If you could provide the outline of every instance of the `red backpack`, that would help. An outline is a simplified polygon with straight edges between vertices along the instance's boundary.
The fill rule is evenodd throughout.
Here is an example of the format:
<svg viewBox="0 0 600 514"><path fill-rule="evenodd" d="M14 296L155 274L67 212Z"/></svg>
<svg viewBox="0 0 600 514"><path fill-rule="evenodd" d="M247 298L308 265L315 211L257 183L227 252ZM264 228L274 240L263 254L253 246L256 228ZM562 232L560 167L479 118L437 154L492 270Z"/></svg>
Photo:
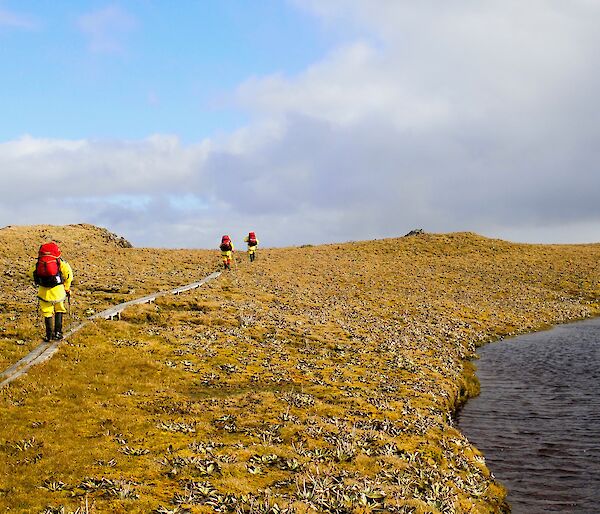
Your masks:
<svg viewBox="0 0 600 514"><path fill-rule="evenodd" d="M250 232L248 238L248 245L251 246L256 246L257 244L257 239L255 233L256 232Z"/></svg>
<svg viewBox="0 0 600 514"><path fill-rule="evenodd" d="M226 235L223 235L220 247L221 251L230 251L232 250L230 237Z"/></svg>
<svg viewBox="0 0 600 514"><path fill-rule="evenodd" d="M38 285L45 287L53 287L64 282L60 270L61 257L61 252L56 243L52 242L42 245L39 250L38 257L34 274L34 282Z"/></svg>

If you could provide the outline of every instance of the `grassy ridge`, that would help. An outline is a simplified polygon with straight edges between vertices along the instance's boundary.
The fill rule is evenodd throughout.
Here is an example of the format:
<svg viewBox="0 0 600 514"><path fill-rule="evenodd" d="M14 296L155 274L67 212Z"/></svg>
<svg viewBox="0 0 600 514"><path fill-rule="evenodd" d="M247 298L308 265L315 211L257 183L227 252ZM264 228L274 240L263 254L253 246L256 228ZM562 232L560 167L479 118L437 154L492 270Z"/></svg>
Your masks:
<svg viewBox="0 0 600 514"><path fill-rule="evenodd" d="M253 265L239 258L235 270L200 289L126 310L120 322L97 321L80 331L52 360L0 392L0 508L21 512L43 512L47 506L65 506L66 512L87 505L90 512L215 511L276 512L273 505L296 512L368 512L383 507L390 512L495 512L506 510L504 489L490 475L480 454L453 425L452 413L467 396L478 392L469 360L482 342L599 313L600 245L554 246L518 245L467 234L450 234L316 247L263 250ZM219 252L125 249L95 226L43 228L56 234L79 279L76 315L154 291L196 280L214 270ZM3 281L0 356L8 364L37 341L30 313L32 290ZM40 227L3 229L0 233L4 260L26 264L35 253ZM89 255L107 256L111 266L85 264Z"/></svg>

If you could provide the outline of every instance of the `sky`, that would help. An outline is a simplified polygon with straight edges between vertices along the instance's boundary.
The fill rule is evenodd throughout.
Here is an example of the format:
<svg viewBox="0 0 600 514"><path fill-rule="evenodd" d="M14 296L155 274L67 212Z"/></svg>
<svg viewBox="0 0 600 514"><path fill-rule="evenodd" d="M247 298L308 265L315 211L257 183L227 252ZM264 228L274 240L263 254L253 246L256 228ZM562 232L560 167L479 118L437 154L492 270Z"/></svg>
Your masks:
<svg viewBox="0 0 600 514"><path fill-rule="evenodd" d="M473 231L485 236L523 242L572 243L600 242L600 30L599 0L502 0L445 2L429 0L194 0L66 1L0 0L0 226L15 225L89 223L105 227L139 246L171 248L216 248L223 233L239 243L250 230L256 232L263 246L283 246L398 237L417 227L429 232Z"/></svg>

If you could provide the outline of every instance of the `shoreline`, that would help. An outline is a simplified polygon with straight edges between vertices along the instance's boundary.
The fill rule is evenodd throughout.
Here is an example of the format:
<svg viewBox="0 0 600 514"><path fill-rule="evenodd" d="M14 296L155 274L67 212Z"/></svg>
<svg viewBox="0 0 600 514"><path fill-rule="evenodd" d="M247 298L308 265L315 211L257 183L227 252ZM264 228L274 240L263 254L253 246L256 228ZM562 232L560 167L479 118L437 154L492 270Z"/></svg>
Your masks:
<svg viewBox="0 0 600 514"><path fill-rule="evenodd" d="M600 327L598 314L551 326L549 330L526 332L517 336L519 340L507 341L510 346L490 348L485 362L483 380L490 382L481 392L486 398L470 409L462 423L456 423L467 437L472 437L489 449L491 462L490 467L491 472L503 472L504 480L516 484L513 499L522 508L540 509L544 503L535 503L543 497L528 498L527 494L539 487L545 475L550 484L545 491L549 502L556 500L570 506L568 489L563 489L560 481L552 482L553 466L577 469L574 456L569 450L571 443L561 439L563 431L578 432L591 429L589 422L581 410L582 419L578 420L568 417L562 421L557 420L555 408L560 410L564 419L571 408L576 409L586 406L585 413L597 413L598 400L595 396L581 404L578 393L581 382L574 386L563 383L575 372L577 377L586 375L569 369L557 378L545 374L547 358L551 356L558 361L576 368L581 362L582 349L597 341L593 339L578 339L588 332L585 327ZM564 453L564 465L559 450L555 456L558 460L549 462L537 453L547 446L560 447ZM572 470L569 476L574 488L588 482L586 476ZM504 433L496 431L497 423L508 423L510 443L504 448ZM539 470L539 474L523 474L520 469L528 466ZM513 385L512 370L516 366L522 366L519 377ZM577 499L588 507L596 502L580 495ZM462 420L462 410L470 408L467 401L456 414ZM523 388L535 390L538 394L522 395ZM537 425L539 416L547 420L543 428ZM496 404L496 409L488 413L487 403ZM556 396L553 392L558 387L567 391ZM577 448L586 443L580 437L575 444ZM513 489L506 484L508 497ZM584 460L579 465L580 472L586 458L578 456ZM495 372L497 366L501 371Z"/></svg>
<svg viewBox="0 0 600 514"><path fill-rule="evenodd" d="M476 363L480 356L476 355L464 361L465 367L461 376L467 387L465 387L465 394L461 395L457 398L456 408L451 413L455 425L460 429L458 419L462 410L469 400L479 396L481 388L480 382L477 376L477 368ZM590 312L588 316L575 318L556 324L546 324L536 329L527 330L511 335L508 337L500 336L478 345L477 348L481 348L490 344L496 343L534 333L538 333L554 329L559 326L583 322L596 319L600 319L600 309L595 309ZM505 497L501 506L510 512L510 504L505 500L510 490L500 482L505 492ZM494 471L488 468L491 473ZM485 458L485 453L481 453Z"/></svg>

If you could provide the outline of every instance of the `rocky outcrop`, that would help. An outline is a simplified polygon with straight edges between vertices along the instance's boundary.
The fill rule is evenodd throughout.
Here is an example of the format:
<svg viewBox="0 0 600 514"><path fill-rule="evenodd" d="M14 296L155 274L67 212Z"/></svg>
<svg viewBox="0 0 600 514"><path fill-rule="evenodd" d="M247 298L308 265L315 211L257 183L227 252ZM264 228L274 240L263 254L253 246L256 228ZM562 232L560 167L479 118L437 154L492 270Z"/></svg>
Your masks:
<svg viewBox="0 0 600 514"><path fill-rule="evenodd" d="M103 235L107 242L111 243L118 247L125 248L133 248L133 245L127 240L123 237L113 233L108 230L109 229L101 228Z"/></svg>

